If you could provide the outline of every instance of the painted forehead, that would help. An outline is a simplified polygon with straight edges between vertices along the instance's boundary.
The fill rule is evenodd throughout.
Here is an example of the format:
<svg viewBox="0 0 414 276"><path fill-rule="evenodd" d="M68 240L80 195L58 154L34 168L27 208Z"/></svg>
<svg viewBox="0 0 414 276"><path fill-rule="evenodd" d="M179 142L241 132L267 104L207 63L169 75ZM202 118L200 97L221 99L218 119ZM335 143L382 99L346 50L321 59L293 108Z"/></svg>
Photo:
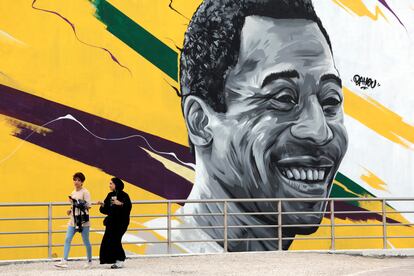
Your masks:
<svg viewBox="0 0 414 276"><path fill-rule="evenodd" d="M240 50L238 63L234 69L235 75L248 72L253 71L259 67L264 70L268 67L279 65L282 70L293 69L296 68L288 68L291 61L298 61L297 65L306 65L311 66L315 63L324 63L333 67L332 58L328 43L319 28L315 22L309 20L299 19L275 19L266 17L254 16L250 16L245 19L245 24L242 30Z"/></svg>

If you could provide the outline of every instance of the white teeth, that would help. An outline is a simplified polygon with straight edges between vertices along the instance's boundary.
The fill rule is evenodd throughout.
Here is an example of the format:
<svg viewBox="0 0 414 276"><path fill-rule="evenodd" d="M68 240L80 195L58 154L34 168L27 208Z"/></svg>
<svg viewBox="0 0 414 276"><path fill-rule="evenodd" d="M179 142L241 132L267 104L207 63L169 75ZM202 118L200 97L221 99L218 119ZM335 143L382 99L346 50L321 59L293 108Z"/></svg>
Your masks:
<svg viewBox="0 0 414 276"><path fill-rule="evenodd" d="M318 171L315 169L313 169L313 180L318 180Z"/></svg>
<svg viewBox="0 0 414 276"><path fill-rule="evenodd" d="M307 172L307 179L309 180L313 180L313 171L310 169L308 169Z"/></svg>
<svg viewBox="0 0 414 276"><path fill-rule="evenodd" d="M318 177L319 175L318 179L320 180L323 180L324 178L324 174L325 174L324 170L319 170L319 171Z"/></svg>
<svg viewBox="0 0 414 276"><path fill-rule="evenodd" d="M293 169L292 170L293 174L295 179L298 180L300 179L300 175L299 171L295 168Z"/></svg>
<svg viewBox="0 0 414 276"><path fill-rule="evenodd" d="M300 172L301 180L305 180L306 178L306 174L305 170L301 169Z"/></svg>
<svg viewBox="0 0 414 276"><path fill-rule="evenodd" d="M282 174L289 179L314 181L323 180L324 180L325 176L325 170L323 169L309 168L304 167L302 168L282 168L281 171Z"/></svg>

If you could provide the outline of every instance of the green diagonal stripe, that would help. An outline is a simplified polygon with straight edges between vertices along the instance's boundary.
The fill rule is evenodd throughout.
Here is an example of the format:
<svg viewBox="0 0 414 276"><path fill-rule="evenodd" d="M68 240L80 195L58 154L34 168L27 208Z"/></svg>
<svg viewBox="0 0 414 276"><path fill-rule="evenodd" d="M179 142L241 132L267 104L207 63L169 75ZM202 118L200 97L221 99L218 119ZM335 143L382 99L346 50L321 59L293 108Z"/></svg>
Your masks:
<svg viewBox="0 0 414 276"><path fill-rule="evenodd" d="M107 26L107 30L138 53L173 79L177 81L178 71L178 54L173 50L159 40L149 32L128 17L105 0L90 1L96 6L96 11L95 16Z"/></svg>
<svg viewBox="0 0 414 276"><path fill-rule="evenodd" d="M360 197L376 197L358 184L352 180L341 173L337 172L335 179L336 180L344 185L351 191L356 194L360 195ZM345 191L341 188L337 186L335 187L334 185L331 195L331 197L358 197L353 194L349 193Z"/></svg>
<svg viewBox="0 0 414 276"><path fill-rule="evenodd" d="M341 173L337 172L335 179L335 180L339 182L349 189L352 192L346 191L343 187L334 184L331 191L330 198L350 198L367 197L371 197L375 198L375 196L366 190L358 184ZM351 201L347 201L347 203L352 205L359 206L360 206L360 202L349 200Z"/></svg>

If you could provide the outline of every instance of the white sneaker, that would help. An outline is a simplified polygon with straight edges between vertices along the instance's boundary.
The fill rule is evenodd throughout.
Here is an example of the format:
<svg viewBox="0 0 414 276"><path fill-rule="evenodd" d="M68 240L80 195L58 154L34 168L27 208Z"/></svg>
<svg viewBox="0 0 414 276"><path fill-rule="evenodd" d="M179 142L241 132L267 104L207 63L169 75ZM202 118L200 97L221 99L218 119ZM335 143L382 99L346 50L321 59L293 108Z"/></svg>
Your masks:
<svg viewBox="0 0 414 276"><path fill-rule="evenodd" d="M110 267L113 269L123 268L124 266L124 262L122 261L115 261L117 262Z"/></svg>
<svg viewBox="0 0 414 276"><path fill-rule="evenodd" d="M92 261L88 261L87 263L82 266L84 267L82 268L87 269L92 267Z"/></svg>
<svg viewBox="0 0 414 276"><path fill-rule="evenodd" d="M67 260L62 259L61 261L53 265L60 268L68 268L68 264Z"/></svg>

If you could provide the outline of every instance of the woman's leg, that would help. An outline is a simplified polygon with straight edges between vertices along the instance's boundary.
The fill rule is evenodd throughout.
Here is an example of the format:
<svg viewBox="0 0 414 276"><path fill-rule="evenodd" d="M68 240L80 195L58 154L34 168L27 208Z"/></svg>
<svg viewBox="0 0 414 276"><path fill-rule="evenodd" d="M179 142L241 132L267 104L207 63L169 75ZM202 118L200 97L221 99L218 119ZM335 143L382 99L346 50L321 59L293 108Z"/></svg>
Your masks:
<svg viewBox="0 0 414 276"><path fill-rule="evenodd" d="M115 264L110 267L113 268L121 268L124 266L123 264L125 260L126 256L125 257L125 252L122 246L122 238L125 233L127 229L126 227L119 227L119 226L115 229L113 236L113 247L114 255L116 262Z"/></svg>
<svg viewBox="0 0 414 276"><path fill-rule="evenodd" d="M63 259L66 260L68 260L69 253L71 244L71 242L75 233L75 227L71 226L68 226L65 240L64 249L64 255Z"/></svg>
<svg viewBox="0 0 414 276"><path fill-rule="evenodd" d="M118 256L117 260L122 262L125 261L126 257L125 252L122 245L122 238L125 233L127 229L127 227L123 228L121 228L118 234L119 236L118 240L117 238L118 246Z"/></svg>
<svg viewBox="0 0 414 276"><path fill-rule="evenodd" d="M122 245L122 238L125 233L127 229L126 227L118 226L114 232L113 236L113 240L114 244L113 245L115 257L117 263L122 262L124 262L126 257L125 254L125 252Z"/></svg>
<svg viewBox="0 0 414 276"><path fill-rule="evenodd" d="M106 226L105 231L100 247L100 255L99 253L100 264L111 264L115 263L116 260L114 255L115 251L114 244L114 236L112 228L108 226Z"/></svg>
<svg viewBox="0 0 414 276"><path fill-rule="evenodd" d="M87 257L88 261L92 261L92 250L89 238L90 227L88 226L84 227L83 226L82 235L83 242L86 248L87 253Z"/></svg>

